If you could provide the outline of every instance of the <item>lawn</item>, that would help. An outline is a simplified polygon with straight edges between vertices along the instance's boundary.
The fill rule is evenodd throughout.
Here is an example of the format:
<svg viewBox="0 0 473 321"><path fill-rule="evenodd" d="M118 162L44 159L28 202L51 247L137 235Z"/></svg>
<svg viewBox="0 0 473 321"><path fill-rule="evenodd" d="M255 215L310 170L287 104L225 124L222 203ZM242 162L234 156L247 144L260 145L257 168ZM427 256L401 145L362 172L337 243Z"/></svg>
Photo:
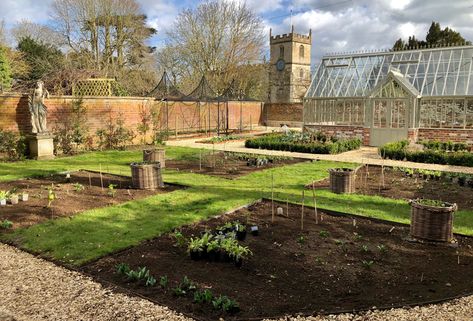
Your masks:
<svg viewBox="0 0 473 321"><path fill-rule="evenodd" d="M275 197L280 200L300 203L303 186L313 180L321 179L328 176L327 169L337 166L356 166L352 165L324 161L302 163L260 171L232 180L197 174L165 170L164 177L165 182L184 184L190 188L108 207L87 211L70 218L52 220L26 229L22 229L0 236L5 241L13 241L21 247L72 265L79 265L114 251L137 244L144 240L158 236L184 224L195 222L251 202L262 197L271 197L271 174L275 177ZM0 163L0 180L9 181L24 177L78 169L102 170L118 174L129 174L129 163L141 159L141 151L107 151L89 153L72 157L60 158L49 161L29 161L14 163ZM409 223L409 205L404 201L388 199L383 197L356 195L338 195L322 189L317 194L318 207L405 223ZM459 211L455 219L455 231L473 236L473 212ZM178 159L198 159L199 149L168 147L166 151L167 158ZM312 202L311 192L305 204Z"/></svg>

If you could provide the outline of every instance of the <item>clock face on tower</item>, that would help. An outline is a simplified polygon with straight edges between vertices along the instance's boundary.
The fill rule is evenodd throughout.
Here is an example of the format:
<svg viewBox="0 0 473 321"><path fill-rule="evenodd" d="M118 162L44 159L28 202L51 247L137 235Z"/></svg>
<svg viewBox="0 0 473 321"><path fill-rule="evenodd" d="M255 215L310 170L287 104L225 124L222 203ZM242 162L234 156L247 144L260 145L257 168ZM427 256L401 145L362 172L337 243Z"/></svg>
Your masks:
<svg viewBox="0 0 473 321"><path fill-rule="evenodd" d="M285 61L283 59L279 59L276 64L276 67L278 71L283 71L285 67Z"/></svg>

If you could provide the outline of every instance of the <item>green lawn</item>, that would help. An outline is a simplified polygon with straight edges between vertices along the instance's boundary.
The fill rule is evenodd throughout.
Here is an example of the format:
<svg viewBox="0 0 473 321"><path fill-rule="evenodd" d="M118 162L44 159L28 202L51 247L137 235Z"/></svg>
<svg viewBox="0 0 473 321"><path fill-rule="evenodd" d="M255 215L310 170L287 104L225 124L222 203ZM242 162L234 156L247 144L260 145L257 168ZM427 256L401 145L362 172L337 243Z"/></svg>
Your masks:
<svg viewBox="0 0 473 321"><path fill-rule="evenodd" d="M79 265L113 251L137 244L143 240L157 236L181 225L201 220L270 195L271 174L274 173L276 198L284 201L288 199L292 202L301 202L302 187L311 180L324 178L328 175L327 168L350 165L322 161L310 163L302 163L253 173L235 180L229 180L204 175L165 170L163 180L190 186L186 189L113 206L87 211L70 218L58 219L0 236L6 241L17 241L23 248L46 255L69 264ZM0 163L0 180L8 181L28 176L49 174L53 172L81 169L103 170L122 174L129 173L129 163L141 159L141 151L108 151L91 153L48 161L28 161L16 163ZM317 191L318 207L406 223L409 219L409 205L403 201L377 197L358 195L338 195L325 190ZM455 232L473 235L473 212L459 211L455 219ZM198 159L199 150L183 148L167 147L167 158L180 159ZM307 201L311 203L311 192Z"/></svg>

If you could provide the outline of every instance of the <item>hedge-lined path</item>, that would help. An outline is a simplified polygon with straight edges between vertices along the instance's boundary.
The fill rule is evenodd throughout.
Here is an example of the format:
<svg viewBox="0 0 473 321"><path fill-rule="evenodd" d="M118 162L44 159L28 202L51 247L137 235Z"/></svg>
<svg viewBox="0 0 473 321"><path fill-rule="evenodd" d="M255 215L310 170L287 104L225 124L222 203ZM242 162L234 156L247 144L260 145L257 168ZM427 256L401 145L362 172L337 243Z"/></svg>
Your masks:
<svg viewBox="0 0 473 321"><path fill-rule="evenodd" d="M191 320L165 307L160 306L143 299L113 292L79 273L68 270L7 245L0 244L0 288L0 321L47 320L92 320L96 321L115 320L150 320L189 321ZM280 320L303 321L384 321L388 320L405 321L421 320L426 321L465 321L473 319L473 296L464 298L441 304L409 309L395 309L384 311L374 311L358 315L348 314L324 316L285 318Z"/></svg>
<svg viewBox="0 0 473 321"><path fill-rule="evenodd" d="M302 153L282 151L258 149L246 148L243 141L229 141L225 143L212 144L204 143L199 143L200 139L185 139L187 140L170 141L166 142L167 145L174 146L196 148L201 148L210 150L235 152L256 154L260 155L283 156L300 158L314 160L323 160L341 162L347 162L374 165L383 165L387 166L440 171L473 174L473 168L469 167L420 163L392 160L383 160L378 154L376 147L362 147L358 150L351 151L335 155Z"/></svg>

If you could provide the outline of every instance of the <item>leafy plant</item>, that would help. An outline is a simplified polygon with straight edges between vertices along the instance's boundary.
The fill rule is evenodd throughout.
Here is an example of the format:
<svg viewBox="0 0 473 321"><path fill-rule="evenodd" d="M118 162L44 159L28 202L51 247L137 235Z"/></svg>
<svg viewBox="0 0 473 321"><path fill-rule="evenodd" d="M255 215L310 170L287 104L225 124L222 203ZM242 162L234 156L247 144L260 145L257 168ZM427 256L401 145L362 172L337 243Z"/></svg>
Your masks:
<svg viewBox="0 0 473 321"><path fill-rule="evenodd" d="M52 184L51 183L51 187L48 188L48 202L47 207L49 208L55 200L56 199L56 195L54 189L54 185Z"/></svg>
<svg viewBox="0 0 473 321"><path fill-rule="evenodd" d="M380 252L380 253L384 254L388 252L386 251L388 251L386 246L382 244L378 245L377 247Z"/></svg>
<svg viewBox="0 0 473 321"><path fill-rule="evenodd" d="M305 237L302 235L301 235L297 238L296 242L300 245L304 244L305 242Z"/></svg>
<svg viewBox="0 0 473 321"><path fill-rule="evenodd" d="M7 157L7 160L11 161L15 161L23 159L25 157L27 149L26 141L26 137L22 136L15 132L11 131L5 131L0 129L0 153L5 153Z"/></svg>
<svg viewBox="0 0 473 321"><path fill-rule="evenodd" d="M115 197L116 193L115 187L116 189L117 185L115 184L109 184L108 189L108 195L112 197Z"/></svg>
<svg viewBox="0 0 473 321"><path fill-rule="evenodd" d="M327 231L323 230L319 232L319 236L323 238L326 238L330 236L330 233Z"/></svg>
<svg viewBox="0 0 473 321"><path fill-rule="evenodd" d="M316 256L315 259L316 264L322 265L326 264L325 263L321 257L320 256Z"/></svg>
<svg viewBox="0 0 473 321"><path fill-rule="evenodd" d="M8 198L9 194L9 192L8 191L0 190L0 200L6 200Z"/></svg>
<svg viewBox="0 0 473 321"><path fill-rule="evenodd" d="M192 238L189 240L188 247L188 251L191 252L203 252L204 248L202 242L203 241L199 238Z"/></svg>
<svg viewBox="0 0 473 321"><path fill-rule="evenodd" d="M224 296L220 295L219 297L215 298L212 300L212 304L215 310L219 310L220 309L226 312L235 312L239 310L239 305L236 301L231 299L226 296Z"/></svg>
<svg viewBox="0 0 473 321"><path fill-rule="evenodd" d="M181 231L177 230L172 234L172 236L175 240L174 246L177 247L182 247L187 243L187 239L185 237L182 233Z"/></svg>
<svg viewBox="0 0 473 321"><path fill-rule="evenodd" d="M83 185L79 183L74 183L73 186L74 190L77 192L83 191L85 189L84 185Z"/></svg>
<svg viewBox="0 0 473 321"><path fill-rule="evenodd" d="M369 252L369 249L367 245L361 245L360 250L361 248L361 251L366 253Z"/></svg>
<svg viewBox="0 0 473 321"><path fill-rule="evenodd" d="M145 281L145 286L150 287L155 285L157 281L156 280L153 276L149 275L148 275Z"/></svg>
<svg viewBox="0 0 473 321"><path fill-rule="evenodd" d="M366 269L370 269L374 263L375 262L371 260L367 261L369 260L362 260L362 266L366 268Z"/></svg>
<svg viewBox="0 0 473 321"><path fill-rule="evenodd" d="M176 287L172 289L174 290L172 290L174 294L174 295L179 296L184 296L188 293L179 286Z"/></svg>
<svg viewBox="0 0 473 321"><path fill-rule="evenodd" d="M164 276L161 276L160 279L159 283L162 288L166 288L169 282L168 278L165 274Z"/></svg>
<svg viewBox="0 0 473 321"><path fill-rule="evenodd" d="M131 270L128 264L124 263L119 263L116 267L117 273L123 275L127 275Z"/></svg>
<svg viewBox="0 0 473 321"><path fill-rule="evenodd" d="M363 236L360 234L355 232L353 233L354 235L354 239L355 241L359 241L363 239Z"/></svg>
<svg viewBox="0 0 473 321"><path fill-rule="evenodd" d="M194 302L199 304L208 303L212 303L212 301L214 297L212 293L209 289L206 289L202 291L196 291L194 294Z"/></svg>
<svg viewBox="0 0 473 321"><path fill-rule="evenodd" d="M13 226L13 222L12 222L8 220L3 220L0 224L0 228L5 229L11 229Z"/></svg>
<svg viewBox="0 0 473 321"><path fill-rule="evenodd" d="M239 245L234 245L229 252L229 255L235 259L236 260L245 259L249 256L254 254L252 252L248 247Z"/></svg>

